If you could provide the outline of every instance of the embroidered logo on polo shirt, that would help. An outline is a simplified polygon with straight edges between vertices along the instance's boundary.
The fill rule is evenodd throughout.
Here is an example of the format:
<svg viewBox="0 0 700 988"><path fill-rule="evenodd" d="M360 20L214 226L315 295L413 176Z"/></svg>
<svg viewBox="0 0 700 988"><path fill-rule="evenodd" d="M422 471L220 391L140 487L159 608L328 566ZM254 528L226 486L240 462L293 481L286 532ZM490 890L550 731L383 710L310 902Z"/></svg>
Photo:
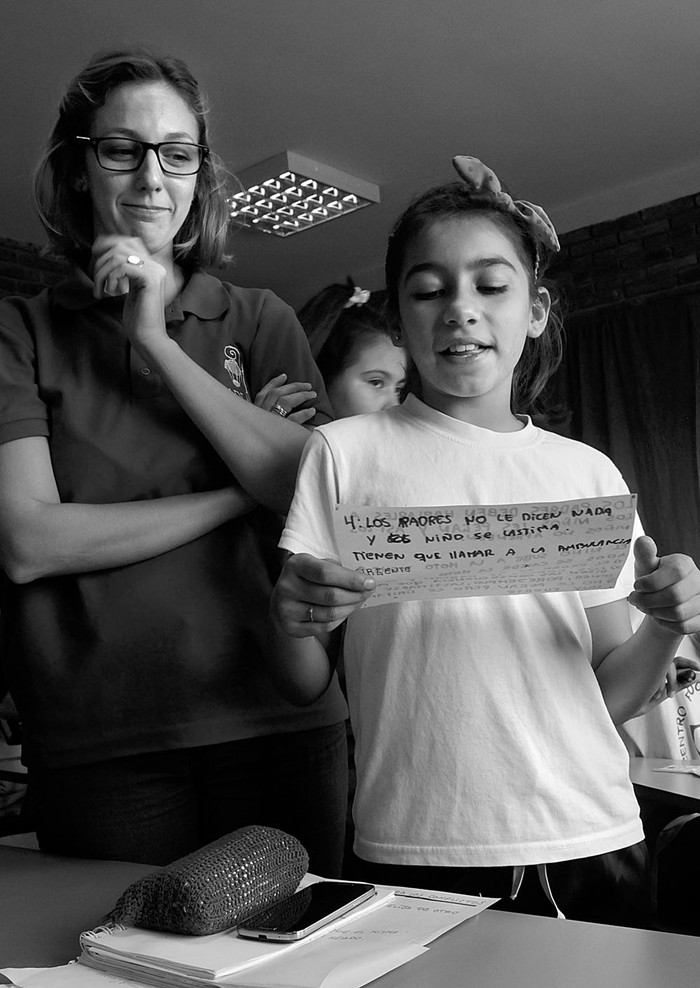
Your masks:
<svg viewBox="0 0 700 988"><path fill-rule="evenodd" d="M228 373L232 383L232 390L241 397L248 401L251 401L243 367L242 357L240 351L235 345L229 345L224 348L224 367Z"/></svg>

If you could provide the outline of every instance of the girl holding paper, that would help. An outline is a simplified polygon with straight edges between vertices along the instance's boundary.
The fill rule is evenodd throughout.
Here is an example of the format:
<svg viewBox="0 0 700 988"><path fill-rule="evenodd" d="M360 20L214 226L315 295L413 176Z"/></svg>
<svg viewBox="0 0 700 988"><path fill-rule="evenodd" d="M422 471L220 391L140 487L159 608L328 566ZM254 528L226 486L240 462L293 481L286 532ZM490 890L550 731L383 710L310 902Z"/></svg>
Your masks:
<svg viewBox="0 0 700 988"><path fill-rule="evenodd" d="M374 584L340 565L331 517L337 504L396 505L491 504L562 500L629 493L621 474L601 452L537 428L526 414L558 362L562 344L543 270L558 247L556 232L542 207L510 198L492 171L472 157L453 159L461 181L429 190L409 205L390 236L386 262L387 290L396 333L412 360L419 383L402 406L374 415L348 419L317 430L305 451L281 544L291 554L272 597L272 634L278 682L291 698L305 704L324 692L333 671L335 630L346 621L343 650L359 781L354 807L357 875L378 882L458 890L503 898L513 909L632 925L645 925L646 851L624 747L614 727L646 702L663 679L682 635L700 628L700 573L691 558L677 554L659 559L652 539L638 537L614 589L408 601L361 609ZM629 596L647 616L633 635L626 606Z"/></svg>

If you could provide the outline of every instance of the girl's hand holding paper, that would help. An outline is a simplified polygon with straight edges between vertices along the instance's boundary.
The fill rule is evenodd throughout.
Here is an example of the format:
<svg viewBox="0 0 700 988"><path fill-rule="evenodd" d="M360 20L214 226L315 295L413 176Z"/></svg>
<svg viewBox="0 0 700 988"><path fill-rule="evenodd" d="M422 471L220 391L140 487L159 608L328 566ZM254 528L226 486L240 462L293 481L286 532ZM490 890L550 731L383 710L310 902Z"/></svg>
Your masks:
<svg viewBox="0 0 700 988"><path fill-rule="evenodd" d="M656 545L651 537L645 536L636 541L634 546L636 579L633 592L628 598L630 603L653 619L658 627L672 634L681 635L689 634L700 630L700 572L694 562L689 556L677 553L659 557Z"/></svg>

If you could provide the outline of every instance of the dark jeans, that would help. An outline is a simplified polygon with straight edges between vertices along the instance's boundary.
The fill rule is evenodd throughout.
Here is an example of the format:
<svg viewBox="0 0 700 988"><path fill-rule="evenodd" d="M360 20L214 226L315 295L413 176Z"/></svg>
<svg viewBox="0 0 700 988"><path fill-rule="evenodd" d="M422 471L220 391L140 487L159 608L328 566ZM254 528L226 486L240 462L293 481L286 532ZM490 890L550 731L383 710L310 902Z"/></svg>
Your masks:
<svg viewBox="0 0 700 988"><path fill-rule="evenodd" d="M596 856L549 864L546 869L554 899L567 919L650 929L649 867L646 845L642 842L625 849ZM535 865L526 867L523 881L516 898L512 900L513 867L474 868L390 865L371 863L354 856L345 869L347 877L379 884L424 888L501 898L494 908L508 911L553 917L557 914L542 888Z"/></svg>
<svg viewBox="0 0 700 988"><path fill-rule="evenodd" d="M259 824L278 828L297 837L310 853L310 869L323 876L338 877L341 871L347 799L347 758L345 726L344 722L323 728L192 748L128 756L104 762L57 769L31 771L29 788L39 844L43 851L56 854L166 864L211 841L244 825Z"/></svg>

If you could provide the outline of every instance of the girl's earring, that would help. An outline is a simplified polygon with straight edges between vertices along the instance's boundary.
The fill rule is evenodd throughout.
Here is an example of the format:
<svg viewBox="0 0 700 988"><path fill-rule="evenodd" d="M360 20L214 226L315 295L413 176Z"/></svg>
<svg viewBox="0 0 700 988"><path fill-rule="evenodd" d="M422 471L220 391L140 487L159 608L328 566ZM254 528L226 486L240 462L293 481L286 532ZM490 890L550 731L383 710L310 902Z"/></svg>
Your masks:
<svg viewBox="0 0 700 988"><path fill-rule="evenodd" d="M88 188L86 176L79 176L74 182L74 186L75 190L81 193L86 192Z"/></svg>
<svg viewBox="0 0 700 988"><path fill-rule="evenodd" d="M549 304L549 297L545 290L540 290L538 297L535 304L543 311L547 311Z"/></svg>

